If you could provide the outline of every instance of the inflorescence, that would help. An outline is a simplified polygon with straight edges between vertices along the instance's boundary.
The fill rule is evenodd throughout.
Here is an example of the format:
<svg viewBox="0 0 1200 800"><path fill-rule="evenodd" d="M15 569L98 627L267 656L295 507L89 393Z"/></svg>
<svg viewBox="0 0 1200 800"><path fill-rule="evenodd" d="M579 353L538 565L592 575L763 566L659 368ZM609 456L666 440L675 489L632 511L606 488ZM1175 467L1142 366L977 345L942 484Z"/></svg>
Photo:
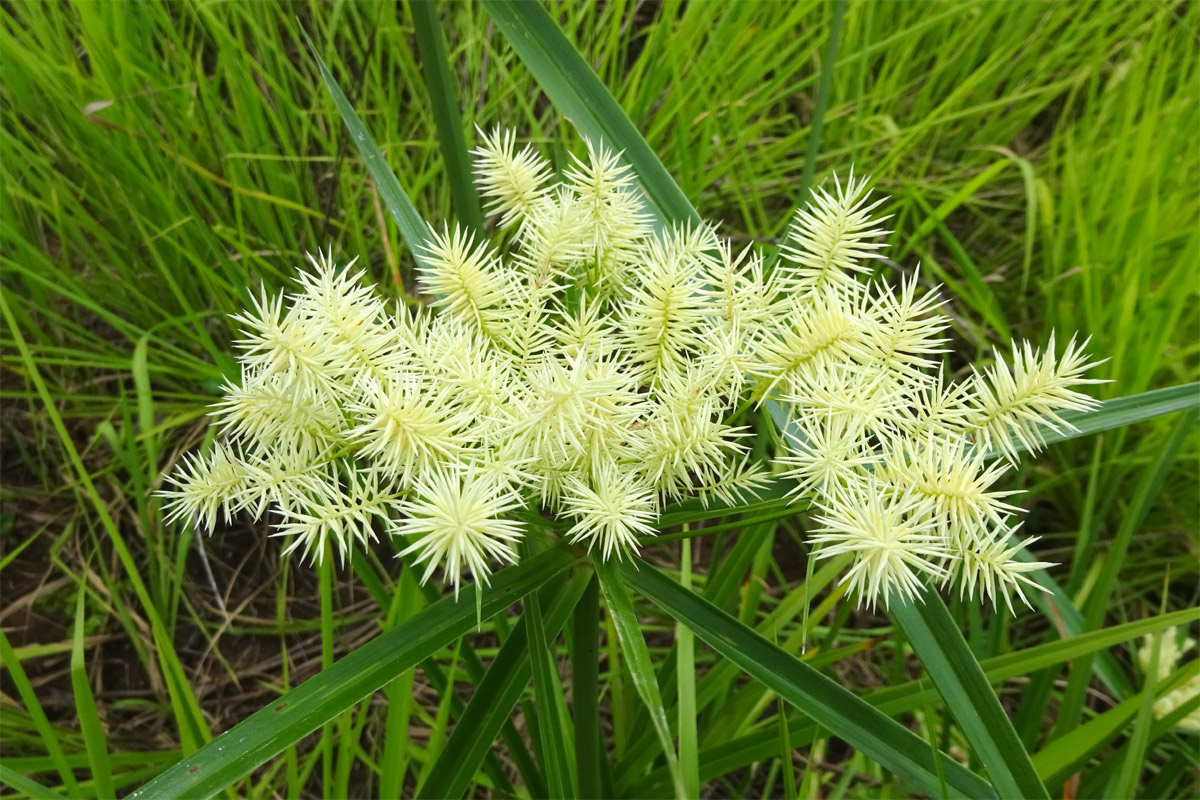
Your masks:
<svg viewBox="0 0 1200 800"><path fill-rule="evenodd" d="M936 291L919 293L916 273L889 284L874 276L887 232L862 178L819 191L796 215L775 267L751 247L736 250L706 225L657 230L629 171L615 153L590 145L556 184L550 164L529 145L518 151L513 135L496 133L476 149L478 182L507 244L503 251L461 226L445 227L418 254L419 280L433 308L389 310L351 265L338 269L328 253L314 259L293 294L263 297L239 317L241 381L229 383L215 411L221 435L206 455L186 455L163 492L171 519L186 518L205 531L239 513L276 513L275 533L314 560L375 538L377 527L403 539L428 580L440 567L457 592L464 571L486 583L493 563L514 562L525 527L545 509L570 525L565 535L603 558L619 558L653 534L661 505L690 497L736 504L780 473L795 483L791 497L811 503L819 527L810 539L818 557L853 554L847 580L867 603L915 597L926 583L1009 603L1034 584L1027 573L1046 564L1020 559L1010 491L994 488L1022 452L1043 445L1042 430L1069 427L1058 412L1093 408L1096 401L1076 391L1091 363L1073 340L1056 358L1053 337L1044 353L1019 343L1011 358L953 383L942 368L948 324ZM735 422L766 402L782 430L775 464L750 458L749 431Z"/></svg>

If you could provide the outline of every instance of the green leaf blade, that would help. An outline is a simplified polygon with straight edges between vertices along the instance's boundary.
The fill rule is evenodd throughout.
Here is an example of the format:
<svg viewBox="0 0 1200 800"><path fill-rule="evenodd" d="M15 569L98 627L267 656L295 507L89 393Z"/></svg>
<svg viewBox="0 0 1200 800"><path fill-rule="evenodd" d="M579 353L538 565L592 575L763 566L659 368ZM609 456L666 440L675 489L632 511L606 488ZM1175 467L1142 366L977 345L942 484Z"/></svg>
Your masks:
<svg viewBox="0 0 1200 800"><path fill-rule="evenodd" d="M286 748L472 629L476 623L476 584L463 589L458 600L446 597L361 647L187 757L129 796L144 800L160 797L210 797ZM482 615L489 618L571 566L573 559L562 547L551 549L496 574L481 598Z"/></svg>
<svg viewBox="0 0 1200 800"><path fill-rule="evenodd" d="M584 136L622 150L624 160L632 167L651 203L650 210L662 226L683 222L700 224L699 216L657 156L599 78L540 3L505 0L483 0L484 8L553 103Z"/></svg>
<svg viewBox="0 0 1200 800"><path fill-rule="evenodd" d="M559 711L562 695L562 686L559 682L551 645L553 637L549 635L537 593L531 593L526 602L522 622L527 634L529 646L529 658L532 670L543 766L551 796L565 800L578 796L567 768L566 733Z"/></svg>
<svg viewBox="0 0 1200 800"><path fill-rule="evenodd" d="M85 605L86 593L82 586L78 590L70 669L77 714L86 745L87 754L98 797L115 797L107 742L87 673L84 647Z"/></svg>
<svg viewBox="0 0 1200 800"><path fill-rule="evenodd" d="M432 238L428 226L418 213L371 136L327 67L310 38L304 33L305 39L327 89L355 145L375 182L376 187L396 222L398 228L418 264L422 263L423 258L422 247Z"/></svg>
<svg viewBox="0 0 1200 800"><path fill-rule="evenodd" d="M604 791L604 774L605 760L603 734L599 714L599 591L598 578L592 572L585 590L574 611L572 634L572 686L574 706L575 747L576 769L579 782L580 796L586 800L596 800L612 793Z"/></svg>
<svg viewBox="0 0 1200 800"><path fill-rule="evenodd" d="M923 597L913 602L894 602L888 612L902 630L984 766L1001 797L1050 798L1009 718L941 598L935 591L927 591Z"/></svg>
<svg viewBox="0 0 1200 800"><path fill-rule="evenodd" d="M673 739L650 655L628 591L615 562L595 561L595 565L602 593L616 627L624 655L636 689L650 715L651 722L663 748L672 777L676 796L680 798L688 797L681 773ZM648 564L643 569L653 570Z"/></svg>
<svg viewBox="0 0 1200 800"><path fill-rule="evenodd" d="M821 727L840 737L923 792L940 796L940 779L928 743L807 664L775 646L753 630L681 587L646 562L621 567L623 580L695 632L713 648L812 718ZM986 782L946 756L939 754L951 793L967 797L994 797L996 792Z"/></svg>
<svg viewBox="0 0 1200 800"><path fill-rule="evenodd" d="M454 80L448 61L446 45L438 19L435 0L413 0L411 7L423 76L429 93L439 144L450 183L452 203L456 214L462 223L478 232L483 231L483 217L471 173L471 163L462 126L462 120L453 87Z"/></svg>

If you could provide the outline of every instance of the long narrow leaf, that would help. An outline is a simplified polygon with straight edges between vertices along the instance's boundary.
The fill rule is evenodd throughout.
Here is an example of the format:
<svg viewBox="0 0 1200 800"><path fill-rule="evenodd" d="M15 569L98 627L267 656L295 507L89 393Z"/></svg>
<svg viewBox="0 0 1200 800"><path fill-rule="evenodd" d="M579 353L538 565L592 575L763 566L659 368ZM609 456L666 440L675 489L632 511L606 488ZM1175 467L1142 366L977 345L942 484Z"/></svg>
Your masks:
<svg viewBox="0 0 1200 800"><path fill-rule="evenodd" d="M477 194L472 181L471 168L458 104L453 87L453 75L449 67L444 37L438 21L435 0L415 0L411 4L416 39L419 48L422 72L429 93L438 139L451 189L451 196L455 212L462 223L478 231L482 231L483 219Z"/></svg>
<svg viewBox="0 0 1200 800"><path fill-rule="evenodd" d="M677 724L681 772L688 797L698 797L700 793L698 759L695 653L693 632L685 625L677 624L676 638L677 658ZM680 587L691 592L691 541L684 539L681 548Z"/></svg>
<svg viewBox="0 0 1200 800"><path fill-rule="evenodd" d="M820 150L824 121L833 87L833 80L840 34L847 4L846 0L835 0L824 60L821 66L821 75L818 87L807 148L798 205L802 207L807 204L814 180L817 157Z"/></svg>
<svg viewBox="0 0 1200 800"><path fill-rule="evenodd" d="M700 223L699 217L686 197L624 111L575 47L566 37L541 3L506 0L484 0L483 4L489 15L507 39L551 101L585 136L621 150L625 160L632 167L651 203L650 210L662 225L684 222Z"/></svg>
<svg viewBox="0 0 1200 800"><path fill-rule="evenodd" d="M713 648L810 717L816 724L846 741L926 794L940 796L941 779L928 743L840 685L695 594L684 589L644 561L622 567L621 574L626 582L695 632ZM943 754L938 753L951 794L969 797L990 797L996 794L986 782Z"/></svg>
<svg viewBox="0 0 1200 800"><path fill-rule="evenodd" d="M519 625L509 635L476 687L473 695L446 744L430 771L421 796L432 798L456 798L462 796L530 680L531 675L528 632L524 625ZM591 574L582 572L572 577L557 596L545 616L546 635L556 635L577 603Z"/></svg>
<svg viewBox="0 0 1200 800"><path fill-rule="evenodd" d="M904 633L983 765L1001 797L1049 798L1009 718L939 594L929 590L919 602L893 602L888 612Z"/></svg>
<svg viewBox="0 0 1200 800"><path fill-rule="evenodd" d="M990 658L980 664L990 683L996 683L1063 663L1135 638L1176 626L1188 625L1200 619L1200 608L1192 608L1134 622L1118 625L1059 641L1050 642L1020 651ZM777 755L778 747L777 731L767 730L730 740L702 751L700 757L702 781ZM925 678L878 690L867 695L862 699L889 716L910 712L935 699L935 691ZM797 715L788 721L793 747L810 743L818 728ZM660 770L658 775L636 785L630 792L636 796L650 795L667 780ZM1032 758L1041 778L1050 781L1040 762L1042 757L1040 752Z"/></svg>
<svg viewBox="0 0 1200 800"><path fill-rule="evenodd" d="M529 657L532 670L543 766L551 796L564 800L577 796L567 765L566 732L559 714L559 703L562 693L551 645L553 639L547 632L539 598L535 592L527 598L522 619L522 626L526 629L529 645Z"/></svg>
<svg viewBox="0 0 1200 800"><path fill-rule="evenodd" d="M75 622L72 639L71 676L77 714L85 742L89 761L97 793L101 797L115 796L107 743L87 673L84 649L85 600L86 593L82 585L77 594Z"/></svg>
<svg viewBox="0 0 1200 800"><path fill-rule="evenodd" d="M574 713L576 770L579 782L580 796L586 800L597 800L605 795L603 775L604 764L603 737L599 715L599 593L598 578L592 573L583 596L575 608L572 630L572 681Z"/></svg>
<svg viewBox="0 0 1200 800"><path fill-rule="evenodd" d="M37 695L7 637L0 630L0 661L8 671L35 729L41 738L55 770L57 770L69 795L73 797L81 797L80 788L67 762L57 737L37 698Z"/></svg>
<svg viewBox="0 0 1200 800"><path fill-rule="evenodd" d="M1048 785L1055 786L1064 781L1079 770L1094 755L1123 732L1142 706L1143 694L1139 693L1053 741L1032 757L1039 774ZM1177 676L1162 687L1161 694L1165 694L1181 685L1183 681L1195 678L1200 672L1200 661L1191 661Z"/></svg>
<svg viewBox="0 0 1200 800"><path fill-rule="evenodd" d="M64 796L0 763L0 783L5 785L34 800L65 800Z"/></svg>
<svg viewBox="0 0 1200 800"><path fill-rule="evenodd" d="M27 373L42 401L60 442L102 525L109 536L119 559L148 619L183 747L185 752L191 752L202 743L211 740L211 735L193 691L188 683L171 637L120 529L99 493L49 390L30 349L14 319L4 293L0 293L0 312L11 334ZM69 776L65 782L69 788L75 785L74 778Z"/></svg>
<svg viewBox="0 0 1200 800"><path fill-rule="evenodd" d="M622 648L635 688L650 714L650 720L658 736L668 763L677 797L684 798L688 796L683 782L672 736L648 649L628 592L614 561L596 561L595 565L602 593L617 630ZM652 570L647 564L645 569Z"/></svg>
<svg viewBox="0 0 1200 800"><path fill-rule="evenodd" d="M1194 431L1198 412L1194 407L1179 421L1149 470L1143 473L1134 492L1129 506L1122 518L1096 581L1089 594L1084 611L1085 629L1095 629L1100 627L1109 610L1109 601L1116 588L1120 570L1125 561L1125 555L1142 523L1149 511L1184 442ZM1092 672L1092 658L1086 658L1073 665L1060 711L1060 715L1054 727L1054 735L1060 736L1076 727L1080 718Z"/></svg>
<svg viewBox="0 0 1200 800"><path fill-rule="evenodd" d="M423 257L421 248L430 238L429 228L420 216L370 135L325 64L308 35L304 33L306 41L328 91L334 101L336 107L371 175L381 196L395 220L398 228L417 262L421 264Z"/></svg>
<svg viewBox="0 0 1200 800"><path fill-rule="evenodd" d="M132 794L130 798L209 797L249 773L253 769L472 629L477 621L476 593L480 585L466 586L457 600L448 596L361 647L193 753ZM563 547L556 547L497 573L479 599L479 612L488 619L572 565L573 558Z"/></svg>

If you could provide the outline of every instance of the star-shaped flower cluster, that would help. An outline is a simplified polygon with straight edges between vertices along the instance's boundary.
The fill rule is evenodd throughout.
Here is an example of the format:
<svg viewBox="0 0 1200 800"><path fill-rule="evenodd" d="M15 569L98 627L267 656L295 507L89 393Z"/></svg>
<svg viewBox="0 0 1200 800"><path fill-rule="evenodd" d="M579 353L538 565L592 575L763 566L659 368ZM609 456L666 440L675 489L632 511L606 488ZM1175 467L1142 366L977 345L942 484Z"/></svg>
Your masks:
<svg viewBox="0 0 1200 800"><path fill-rule="evenodd" d="M817 555L855 554L847 578L868 602L915 596L927 582L993 598L1023 594L1033 564L1018 560L1010 492L994 488L1022 449L1038 448L1043 426L1064 427L1059 410L1092 408L1094 401L1074 390L1090 363L1073 341L1060 357L1019 344L1010 366L1001 359L962 383L949 382L941 368L947 326L936 292L919 293L916 275L893 286L872 277L887 233L862 179L819 191L793 222L780 260L772 269L754 248L736 250L709 226L656 229L630 172L616 154L592 145L555 182L550 164L529 145L518 151L514 135L495 133L476 150L478 185L498 220L500 247L459 226L441 228L416 256L427 309L388 308L350 267L337 268L328 254L314 259L293 294L261 298L239 317L241 377L214 408L221 435L206 456L186 456L164 493L170 518L187 518L205 530L239 512L277 514L276 533L315 560L334 548L340 557L381 529L401 538L430 578L440 566L457 591L464 570L486 583L493 562L514 562L525 525L543 509L570 523L566 536L604 558L620 557L651 535L662 504L692 497L735 504L782 471L796 482L794 494L815 504ZM749 431L733 422L766 401L783 428L777 466L749 459Z"/></svg>

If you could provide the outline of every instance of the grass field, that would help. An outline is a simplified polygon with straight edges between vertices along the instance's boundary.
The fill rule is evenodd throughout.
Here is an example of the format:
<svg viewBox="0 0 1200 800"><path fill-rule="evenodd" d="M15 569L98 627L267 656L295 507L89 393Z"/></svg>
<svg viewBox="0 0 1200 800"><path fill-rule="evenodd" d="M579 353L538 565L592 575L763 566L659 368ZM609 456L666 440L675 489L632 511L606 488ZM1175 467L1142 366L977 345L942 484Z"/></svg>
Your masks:
<svg viewBox="0 0 1200 800"><path fill-rule="evenodd" d="M3 372L3 510L0 516L3 652L0 729L8 797L34 792L21 775L71 797L122 795L439 596L431 585L423 593L383 548L352 566L289 564L264 527L240 522L201 542L181 527L164 525L155 490L183 451L214 439L205 415L225 377L235 377L230 319L263 287L286 287L306 252L329 246L339 260L357 256L387 297L415 297L412 258L301 42L307 30L422 216L433 224L452 216L451 192L408 3L187 3L168 4L14 3L1 9ZM949 364L962 375L1017 338L1090 337L1104 400L1200 380L1200 9L1190 3L849 2L833 64L825 63L834 7L821 2L635 4L621 1L556 6L557 19L699 212L735 242L776 243L801 197L821 76L832 75L815 162L816 180L867 172L887 197L892 259L947 286L957 339ZM1196 737L1155 722L1142 707L1135 622L1200 605L1200 439L1178 414L1049 447L1014 477L1029 534L1078 619L1039 607L1010 614L949 603L982 665L1008 663L996 689L1053 796L1194 797L1200 790ZM464 705L514 624L503 613L236 783L229 796L410 796L428 780ZM884 695L919 674L908 643L884 616L839 600L833 574L806 575L803 515L779 515L691 541L689 578L717 605L794 652L807 634L821 646L811 663L860 695ZM904 797L905 784L836 736L776 710L776 696L701 643L694 649L699 739L688 751L705 796ZM480 6L438 4L464 129L513 126L562 164L582 143ZM607 795L670 794L665 763L611 631L599 655ZM481 795L537 794L547 766L530 691L467 787ZM932 691L890 713L936 746L978 767L943 701ZM634 596L672 720L677 716L674 621ZM1031 647L1109 631L1113 640L1068 662L1036 660ZM682 544L669 540L642 555L678 576ZM547 637L568 687L569 624L563 638ZM545 597L548 630L559 607Z"/></svg>

